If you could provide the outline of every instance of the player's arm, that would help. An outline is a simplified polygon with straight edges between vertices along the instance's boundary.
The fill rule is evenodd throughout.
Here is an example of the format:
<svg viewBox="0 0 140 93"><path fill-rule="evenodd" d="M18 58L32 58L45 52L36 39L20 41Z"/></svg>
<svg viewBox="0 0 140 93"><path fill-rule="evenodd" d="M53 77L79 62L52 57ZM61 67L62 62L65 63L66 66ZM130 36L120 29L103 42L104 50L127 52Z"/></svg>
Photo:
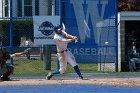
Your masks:
<svg viewBox="0 0 140 93"><path fill-rule="evenodd" d="M78 42L78 38L75 36L73 36L69 34L65 34L66 36L66 38L73 39L70 41L75 41L76 44Z"/></svg>
<svg viewBox="0 0 140 93"><path fill-rule="evenodd" d="M10 55L11 58L23 55L24 54L26 53L23 52L18 52L20 53L15 53Z"/></svg>
<svg viewBox="0 0 140 93"><path fill-rule="evenodd" d="M32 48L28 48L26 49L22 52L15 53L10 55L10 57L13 57L11 58L16 57L17 57L28 53L31 49Z"/></svg>
<svg viewBox="0 0 140 93"><path fill-rule="evenodd" d="M78 38L75 36L73 36L69 34L65 34L67 38L71 39L75 39L74 40Z"/></svg>
<svg viewBox="0 0 140 93"><path fill-rule="evenodd" d="M58 46L60 43L60 46L66 43L72 42L74 40L72 39L62 38L64 39L54 39L55 43L57 43Z"/></svg>
<svg viewBox="0 0 140 93"><path fill-rule="evenodd" d="M67 32L63 31L62 34L66 37L66 39L70 39L68 40L69 42L74 41L77 42L78 41L78 38L75 36L68 34ZM70 40L71 39L71 40Z"/></svg>
<svg viewBox="0 0 140 93"><path fill-rule="evenodd" d="M63 39L59 42L68 43L74 41L74 39Z"/></svg>

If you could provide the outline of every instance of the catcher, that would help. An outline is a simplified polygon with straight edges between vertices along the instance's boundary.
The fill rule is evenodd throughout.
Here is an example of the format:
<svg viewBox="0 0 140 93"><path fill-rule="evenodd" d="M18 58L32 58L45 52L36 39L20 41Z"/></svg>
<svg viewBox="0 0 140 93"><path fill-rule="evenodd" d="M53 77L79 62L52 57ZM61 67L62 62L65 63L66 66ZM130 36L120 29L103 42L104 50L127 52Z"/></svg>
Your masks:
<svg viewBox="0 0 140 93"><path fill-rule="evenodd" d="M6 48L0 48L0 80L5 81L9 81L10 80L9 76L13 73L14 67L10 65L7 64L6 61L11 58L25 54L30 50L29 48L25 50L24 51L24 52L15 53L11 55L7 52L6 53Z"/></svg>
<svg viewBox="0 0 140 93"><path fill-rule="evenodd" d="M62 74L66 71L67 63L68 63L72 66L79 77L81 79L83 79L83 76L82 76L79 68L77 64L74 56L73 55L67 48L68 43L72 42L73 41L77 42L77 38L78 39L76 36L72 36L72 35L66 33L61 26L56 26L54 29L55 33L54 38L54 42L56 43L57 49L57 56L59 61L60 69L57 70L51 73L50 71L48 74L47 78L49 81L52 77L53 76L56 74Z"/></svg>

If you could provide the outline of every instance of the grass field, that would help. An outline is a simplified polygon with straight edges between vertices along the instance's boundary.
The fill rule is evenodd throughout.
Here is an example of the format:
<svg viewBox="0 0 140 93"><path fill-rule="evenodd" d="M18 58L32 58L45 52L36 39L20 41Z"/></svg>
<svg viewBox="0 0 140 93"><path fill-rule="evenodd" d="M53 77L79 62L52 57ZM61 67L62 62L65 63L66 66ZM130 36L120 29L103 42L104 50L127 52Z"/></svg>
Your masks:
<svg viewBox="0 0 140 93"><path fill-rule="evenodd" d="M51 70L45 70L43 61L41 60L18 60L14 61L14 66L15 70L13 75L18 76L42 76L46 75L49 71L52 71L57 69L57 62L54 58L54 60L52 60L51 65ZM89 72L87 73L93 72L97 72L97 64L78 64L81 70L81 72L85 72L83 73ZM73 68L69 65L68 64L66 73L72 73L74 72Z"/></svg>
<svg viewBox="0 0 140 93"><path fill-rule="evenodd" d="M52 59L51 64L51 70L45 70L44 66L44 62L43 61L38 59L34 60L20 59L16 60L14 60L14 66L15 70L13 74L13 76L45 76L49 73L47 72L53 71L57 69L57 63L56 59ZM81 69L81 72L84 73L107 73L115 75L127 75L132 74L130 75L135 74L133 75L139 74L140 76L140 72L102 72L98 71L98 64L78 64L80 69ZM70 73L74 73L74 72L73 68L69 65L68 64L67 70L65 74Z"/></svg>

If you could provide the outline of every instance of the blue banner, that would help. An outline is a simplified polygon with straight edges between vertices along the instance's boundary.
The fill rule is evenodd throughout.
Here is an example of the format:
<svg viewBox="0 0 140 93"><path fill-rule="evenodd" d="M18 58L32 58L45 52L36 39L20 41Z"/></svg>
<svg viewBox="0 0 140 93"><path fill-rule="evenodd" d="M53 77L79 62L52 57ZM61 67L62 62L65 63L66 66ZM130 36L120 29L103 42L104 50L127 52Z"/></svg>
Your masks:
<svg viewBox="0 0 140 93"><path fill-rule="evenodd" d="M65 7L65 21L66 31L70 34L77 36L79 38L78 43L74 43L69 44L69 48L72 52L76 58L77 62L84 63L104 62L116 62L117 42L117 0L66 0Z"/></svg>

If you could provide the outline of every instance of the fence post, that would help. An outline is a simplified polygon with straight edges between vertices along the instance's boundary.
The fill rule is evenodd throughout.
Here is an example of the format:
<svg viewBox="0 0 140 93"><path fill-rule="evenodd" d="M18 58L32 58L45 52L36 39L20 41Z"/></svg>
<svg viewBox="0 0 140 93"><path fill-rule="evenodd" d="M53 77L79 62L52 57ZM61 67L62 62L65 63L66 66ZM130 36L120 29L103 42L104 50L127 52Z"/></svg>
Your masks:
<svg viewBox="0 0 140 93"><path fill-rule="evenodd" d="M13 31L12 18L13 17L12 14L12 0L10 0L10 55L12 53L13 43ZM13 59L10 59L10 64L13 65Z"/></svg>
<svg viewBox="0 0 140 93"><path fill-rule="evenodd" d="M44 69L47 70L51 70L51 46L47 45L47 47L45 47L43 53L44 51L44 58L43 56L44 61L43 59L44 65Z"/></svg>
<svg viewBox="0 0 140 93"><path fill-rule="evenodd" d="M115 25L116 23L116 58L115 67L115 71L118 72L118 11L117 13L118 9L117 3L118 5L118 0L116 0L116 5L115 3L116 7L115 16L116 20Z"/></svg>
<svg viewBox="0 0 140 93"><path fill-rule="evenodd" d="M43 62L43 45L41 45L40 50L40 58Z"/></svg>

